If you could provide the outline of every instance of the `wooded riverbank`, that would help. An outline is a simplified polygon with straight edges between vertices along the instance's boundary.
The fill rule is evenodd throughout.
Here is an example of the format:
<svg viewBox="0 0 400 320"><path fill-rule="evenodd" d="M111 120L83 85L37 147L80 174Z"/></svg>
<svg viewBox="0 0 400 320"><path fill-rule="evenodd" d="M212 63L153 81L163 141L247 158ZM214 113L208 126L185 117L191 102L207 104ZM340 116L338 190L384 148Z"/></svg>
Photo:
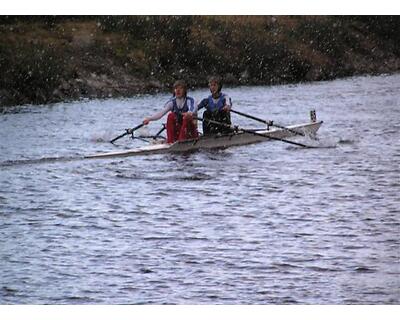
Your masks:
<svg viewBox="0 0 400 320"><path fill-rule="evenodd" d="M3 16L0 20L0 106L25 104L29 103L38 104L89 98L101 98L125 96L169 90L171 83L177 78L184 78L192 88L207 86L207 77L211 74L221 74L228 85L293 83L305 81L316 81L363 74L393 73L400 71L400 18L388 16L371 17L331 16L128 16L82 16L78 17L46 16Z"/></svg>

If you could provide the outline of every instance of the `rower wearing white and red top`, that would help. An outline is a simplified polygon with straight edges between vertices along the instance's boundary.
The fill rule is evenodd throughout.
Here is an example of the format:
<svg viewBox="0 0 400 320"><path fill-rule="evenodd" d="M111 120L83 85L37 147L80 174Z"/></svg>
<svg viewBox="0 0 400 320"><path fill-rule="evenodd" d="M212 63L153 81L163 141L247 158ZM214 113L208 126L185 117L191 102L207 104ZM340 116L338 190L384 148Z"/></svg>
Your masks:
<svg viewBox="0 0 400 320"><path fill-rule="evenodd" d="M150 117L146 117L142 122L146 125L151 121L159 120L162 117L169 112L167 119L167 143L174 143L175 141L179 141L198 138L197 123L194 117L197 113L197 106L194 99L191 97L187 96L187 84L182 80L178 80L173 84L174 92L174 97L166 102L164 109Z"/></svg>

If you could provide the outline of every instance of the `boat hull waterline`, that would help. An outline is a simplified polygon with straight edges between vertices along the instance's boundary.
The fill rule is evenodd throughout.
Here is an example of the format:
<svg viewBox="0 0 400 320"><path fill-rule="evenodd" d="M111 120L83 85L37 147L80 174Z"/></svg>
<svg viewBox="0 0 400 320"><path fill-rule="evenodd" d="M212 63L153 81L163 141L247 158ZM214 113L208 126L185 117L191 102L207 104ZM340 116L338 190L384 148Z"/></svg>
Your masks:
<svg viewBox="0 0 400 320"><path fill-rule="evenodd" d="M224 135L203 136L198 139L187 140L176 142L172 144L166 144L166 143L150 145L127 150L103 153L101 153L85 156L86 159L123 157L154 154L173 153L180 153L203 149L227 148L227 147L244 145L267 141L275 141L267 138L270 137L280 139L288 138L297 135L293 132L298 132L308 136L314 136L322 124L323 121L302 124L287 126L288 130L278 128L270 129L271 130L263 129L254 131L255 133L265 135L265 137L247 132L241 132Z"/></svg>

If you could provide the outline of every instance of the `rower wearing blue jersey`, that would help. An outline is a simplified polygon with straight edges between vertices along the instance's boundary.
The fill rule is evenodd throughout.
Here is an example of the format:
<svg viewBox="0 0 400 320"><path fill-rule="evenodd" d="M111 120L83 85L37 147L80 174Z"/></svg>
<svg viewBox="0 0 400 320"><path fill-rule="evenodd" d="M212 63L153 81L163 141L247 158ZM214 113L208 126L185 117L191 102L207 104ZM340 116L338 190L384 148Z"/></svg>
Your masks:
<svg viewBox="0 0 400 320"><path fill-rule="evenodd" d="M198 138L197 123L193 116L197 114L197 108L194 98L187 96L187 84L182 80L178 80L173 84L174 94L173 98L169 99L165 105L164 109L150 117L146 117L143 121L144 125L148 125L150 121L154 121L159 119L169 112L167 119L167 143L173 143L176 141L180 141Z"/></svg>
<svg viewBox="0 0 400 320"><path fill-rule="evenodd" d="M200 102L198 106L198 111L202 108L206 109L203 114L203 135L206 135L222 133L229 133L232 131L229 127L231 124L230 111L232 104L230 97L226 94L221 92L222 86L222 79L216 76L212 76L209 80L209 87L211 95ZM221 123L225 124L226 126L213 123L207 120L210 120Z"/></svg>

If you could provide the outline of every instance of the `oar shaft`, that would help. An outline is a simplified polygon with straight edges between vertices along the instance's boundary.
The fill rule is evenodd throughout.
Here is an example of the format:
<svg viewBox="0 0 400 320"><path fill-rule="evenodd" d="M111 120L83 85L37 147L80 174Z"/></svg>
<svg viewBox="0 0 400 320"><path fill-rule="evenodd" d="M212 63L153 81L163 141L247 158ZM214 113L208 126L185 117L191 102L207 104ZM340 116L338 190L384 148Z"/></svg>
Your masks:
<svg viewBox="0 0 400 320"><path fill-rule="evenodd" d="M234 113L242 116L245 117L255 120L268 125L272 125L271 124L272 121L268 121L263 119L258 118L254 116L247 114L231 109L230 111Z"/></svg>
<svg viewBox="0 0 400 320"><path fill-rule="evenodd" d="M145 125L146 124L142 123L137 126L131 129L132 132L137 130Z"/></svg>
<svg viewBox="0 0 400 320"><path fill-rule="evenodd" d="M166 128L165 124L163 124L162 128L159 130L153 138L154 139L156 139Z"/></svg>
<svg viewBox="0 0 400 320"><path fill-rule="evenodd" d="M133 133L135 131L140 128L144 126L144 123L142 123L140 124L135 127L131 129L126 129L126 132L118 136L110 141L110 143L114 143L117 140L125 136L125 135Z"/></svg>
<svg viewBox="0 0 400 320"><path fill-rule="evenodd" d="M111 140L110 143L113 143L117 140L123 137L129 133L127 132L124 133Z"/></svg>
<svg viewBox="0 0 400 320"><path fill-rule="evenodd" d="M205 119L197 117L198 121L204 121L218 125L227 127L233 130L236 130L251 134L269 139L274 140L280 141L291 144L299 146L306 148L312 148L312 146L310 146L300 143L288 140L281 138L279 138L264 134L241 128L224 123L223 123L209 119Z"/></svg>
<svg viewBox="0 0 400 320"><path fill-rule="evenodd" d="M230 111L237 114L260 122L271 126L271 125L288 131L294 134L304 136L306 135L304 133L293 130L284 126L279 125L274 123L273 121L269 121L262 119L256 117L251 115L247 114L234 110L231 109Z"/></svg>
<svg viewBox="0 0 400 320"><path fill-rule="evenodd" d="M306 148L311 148L313 147L304 144L288 140L282 138L272 137L274 136L269 136L264 134L251 131L250 130L240 129L241 131L253 134L259 136L274 140L276 140L284 142L295 145L300 146Z"/></svg>

